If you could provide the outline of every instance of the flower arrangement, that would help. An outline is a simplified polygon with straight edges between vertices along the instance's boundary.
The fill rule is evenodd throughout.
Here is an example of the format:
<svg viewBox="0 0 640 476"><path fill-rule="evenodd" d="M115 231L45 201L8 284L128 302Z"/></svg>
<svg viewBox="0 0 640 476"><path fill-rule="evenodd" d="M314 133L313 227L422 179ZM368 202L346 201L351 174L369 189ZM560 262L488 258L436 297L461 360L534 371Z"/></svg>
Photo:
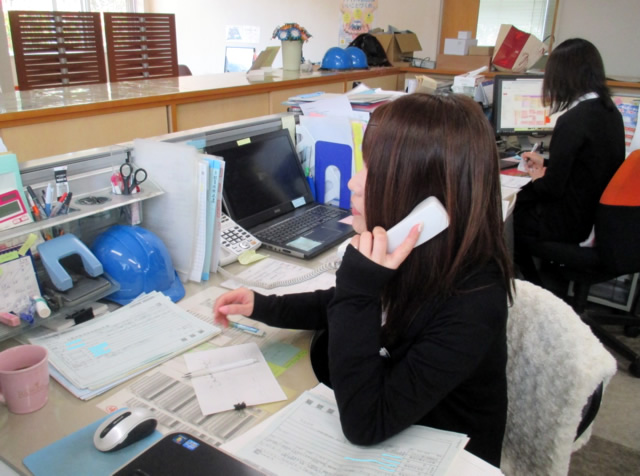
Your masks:
<svg viewBox="0 0 640 476"><path fill-rule="evenodd" d="M283 41L299 41L306 42L312 35L303 27L296 23L287 23L283 25L276 27L271 38L276 39Z"/></svg>

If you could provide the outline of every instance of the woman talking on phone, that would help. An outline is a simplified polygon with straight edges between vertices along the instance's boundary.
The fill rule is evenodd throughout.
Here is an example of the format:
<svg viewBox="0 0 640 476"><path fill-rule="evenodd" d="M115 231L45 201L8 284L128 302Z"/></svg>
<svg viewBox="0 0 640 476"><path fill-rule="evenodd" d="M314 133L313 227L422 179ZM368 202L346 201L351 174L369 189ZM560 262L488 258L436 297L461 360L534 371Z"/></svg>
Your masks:
<svg viewBox="0 0 640 476"><path fill-rule="evenodd" d="M625 157L625 143L623 118L610 97L601 56L593 44L583 39L570 39L563 42L553 50L546 65L542 93L544 104L550 106L551 113L565 111L557 120L550 143L548 161L535 152L522 153L532 180L518 193L514 213L514 227L515 261L524 278L535 283L541 283L532 258L537 241L552 241L579 244L587 239L593 227L596 207L605 188Z"/></svg>
<svg viewBox="0 0 640 476"><path fill-rule="evenodd" d="M381 442L415 423L467 434L471 439L466 449L494 465L499 465L507 408L506 369L507 350L506 343L507 306L511 293L511 271L507 250L503 241L498 156L491 127L477 104L467 97L412 94L376 108L367 127L363 144L364 167L349 182L352 198L354 235L338 270L335 289L280 296L264 296L243 288L219 296L214 306L215 321L225 327L229 314L242 314L275 327L325 330L329 341L323 356L337 401L343 433L353 444L368 445ZM414 249L422 225L416 224L396 251L387 253L387 231L424 199L434 195L448 211L449 227L432 239Z"/></svg>

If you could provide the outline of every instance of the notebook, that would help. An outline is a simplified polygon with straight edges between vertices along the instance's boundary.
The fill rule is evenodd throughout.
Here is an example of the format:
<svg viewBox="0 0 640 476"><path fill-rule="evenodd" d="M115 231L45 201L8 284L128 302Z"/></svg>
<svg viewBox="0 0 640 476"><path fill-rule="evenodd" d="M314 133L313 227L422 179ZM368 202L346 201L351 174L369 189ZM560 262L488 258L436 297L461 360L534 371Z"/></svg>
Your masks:
<svg viewBox="0 0 640 476"><path fill-rule="evenodd" d="M266 248L285 254L306 259L312 258L347 239L353 232L349 219L351 215L350 211L316 202L288 131L285 129L205 147L205 153L222 157L225 161L225 181L223 191L223 203L229 216L239 225L257 237Z"/></svg>

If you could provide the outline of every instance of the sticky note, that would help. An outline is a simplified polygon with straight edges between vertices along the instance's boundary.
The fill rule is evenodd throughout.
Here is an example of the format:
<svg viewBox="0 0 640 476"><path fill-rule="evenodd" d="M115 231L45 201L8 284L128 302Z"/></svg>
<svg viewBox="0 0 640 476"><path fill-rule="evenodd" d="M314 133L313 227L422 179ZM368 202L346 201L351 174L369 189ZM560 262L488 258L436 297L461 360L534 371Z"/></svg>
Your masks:
<svg viewBox="0 0 640 476"><path fill-rule="evenodd" d="M0 255L0 263L3 263L17 259L20 257L18 251L10 251L12 252L5 253Z"/></svg>
<svg viewBox="0 0 640 476"><path fill-rule="evenodd" d="M24 256L37 240L37 236L35 234L31 233L27 238L27 239L22 246L18 251L19 256Z"/></svg>
<svg viewBox="0 0 640 476"><path fill-rule="evenodd" d="M261 260L267 257L266 255L262 255L255 252L255 250L247 250L239 255L238 260L240 264L247 265Z"/></svg>

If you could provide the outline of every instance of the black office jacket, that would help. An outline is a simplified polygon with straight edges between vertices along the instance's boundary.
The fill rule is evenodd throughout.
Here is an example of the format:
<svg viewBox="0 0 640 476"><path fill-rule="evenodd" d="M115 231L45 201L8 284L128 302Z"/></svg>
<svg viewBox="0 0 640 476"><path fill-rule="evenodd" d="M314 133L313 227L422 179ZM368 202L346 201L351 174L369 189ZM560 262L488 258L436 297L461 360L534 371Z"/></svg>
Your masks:
<svg viewBox="0 0 640 476"><path fill-rule="evenodd" d="M337 400L343 432L352 443L362 445L375 444L389 438L414 423L466 434L471 438L466 449L492 464L499 466L507 410L506 365L507 357L506 336L507 298L497 266L490 265L478 271L461 286L462 292L437 306L426 301L396 346L388 350L390 358L381 357L381 314L380 293L383 286L395 271L377 265L349 246L337 275L336 289L277 297L256 295L253 318L275 327L328 330L328 360L331 383Z"/></svg>
<svg viewBox="0 0 640 476"><path fill-rule="evenodd" d="M625 157L625 140L622 116L613 104L607 109L600 98L582 101L559 117L552 136L549 149L549 158L545 175L523 187L517 196L515 217L516 221L519 215L518 208L527 206L531 202L536 202L539 214L538 235L539 240L579 243L583 241L589 236L595 220L595 211L602 193Z"/></svg>

